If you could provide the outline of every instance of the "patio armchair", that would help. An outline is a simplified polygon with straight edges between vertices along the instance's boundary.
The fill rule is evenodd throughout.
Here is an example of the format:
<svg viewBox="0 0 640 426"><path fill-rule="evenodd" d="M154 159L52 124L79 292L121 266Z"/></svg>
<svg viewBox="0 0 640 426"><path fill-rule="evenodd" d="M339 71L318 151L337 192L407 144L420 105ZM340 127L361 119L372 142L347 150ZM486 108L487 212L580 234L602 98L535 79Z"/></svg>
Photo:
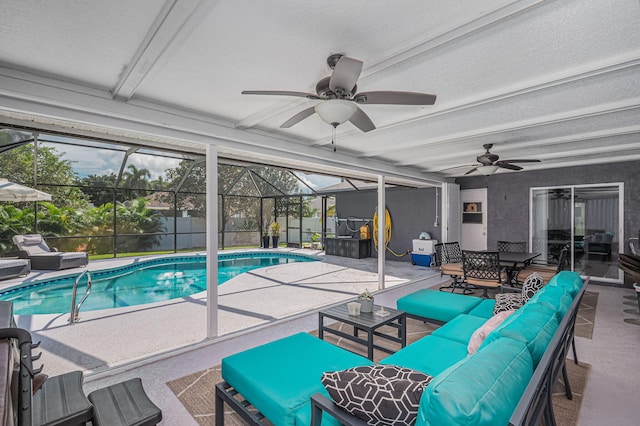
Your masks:
<svg viewBox="0 0 640 426"><path fill-rule="evenodd" d="M461 289L463 294L470 294L474 292L469 289L465 289L462 284L463 271L462 266L462 253L458 242L451 242L447 243L434 244L435 252L436 265L440 266L441 276L448 275L454 280L448 285L440 287L440 290L451 290L452 294L457 289Z"/></svg>
<svg viewBox="0 0 640 426"><path fill-rule="evenodd" d="M499 252L527 252L527 242L523 242L501 241L497 241L497 247Z"/></svg>
<svg viewBox="0 0 640 426"><path fill-rule="evenodd" d="M559 260L557 265L544 265L532 264L519 271L516 277L517 283L523 284L529 275L535 272L539 274L543 279L546 284L552 277L561 271L566 269L570 269L570 261L569 250L570 246L566 245L561 251Z"/></svg>
<svg viewBox="0 0 640 426"><path fill-rule="evenodd" d="M20 257L25 258L30 260L32 268L40 270L57 270L80 267L85 267L88 263L88 254L85 252L58 252L57 249L49 247L43 237L39 234L26 234L24 235L17 235L13 237L13 241L20 251Z"/></svg>
<svg viewBox="0 0 640 426"><path fill-rule="evenodd" d="M499 252L476 251L462 250L462 259L464 276L463 281L466 289L470 284L483 290L482 298L488 298L488 289L502 289L502 286L508 282L508 276L504 269L500 263Z"/></svg>

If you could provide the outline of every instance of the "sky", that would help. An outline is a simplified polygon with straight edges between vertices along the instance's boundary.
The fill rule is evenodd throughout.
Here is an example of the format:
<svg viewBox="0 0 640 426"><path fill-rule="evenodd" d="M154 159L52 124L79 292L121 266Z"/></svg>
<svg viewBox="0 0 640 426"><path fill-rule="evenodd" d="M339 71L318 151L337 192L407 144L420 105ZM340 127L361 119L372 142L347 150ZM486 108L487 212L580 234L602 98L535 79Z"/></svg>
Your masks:
<svg viewBox="0 0 640 426"><path fill-rule="evenodd" d="M80 178L92 175L118 174L125 152L91 147L83 147L71 145L52 144L42 140L39 145L44 146L55 147L58 155L62 158L71 161L73 169ZM144 168L150 172L152 181L161 176L166 177L166 170L177 167L181 159L163 157L139 153L134 153L128 157L127 166L131 164L140 169ZM299 178L312 188L316 189L326 187L340 182L340 178L335 177L302 173L296 173ZM300 187L303 192L310 192L301 182ZM46 136L48 140L63 139Z"/></svg>

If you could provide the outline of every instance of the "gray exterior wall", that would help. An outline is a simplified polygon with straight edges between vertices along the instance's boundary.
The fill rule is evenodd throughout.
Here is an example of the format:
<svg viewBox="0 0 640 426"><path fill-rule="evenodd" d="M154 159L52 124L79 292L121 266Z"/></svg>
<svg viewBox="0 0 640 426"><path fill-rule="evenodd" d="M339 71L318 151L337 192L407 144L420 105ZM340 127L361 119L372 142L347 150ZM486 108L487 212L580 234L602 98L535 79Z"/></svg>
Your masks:
<svg viewBox="0 0 640 426"><path fill-rule="evenodd" d="M440 224L436 229L434 223L436 219L436 188L422 188L418 189L400 188L392 188L386 190L386 205L390 213L392 221L392 236L388 247L400 255L412 250L412 240L417 238L422 231L428 231L433 239L441 240ZM377 191L368 190L336 194L336 211L340 219L351 217L362 218L373 218L377 203ZM411 256L407 255L399 258L388 252L385 259L392 260L411 261ZM338 230L338 235L352 235L342 223ZM441 210L441 199L438 198L438 209ZM372 248L372 256L376 258L377 252ZM441 190L437 189L440 196Z"/></svg>
<svg viewBox="0 0 640 426"><path fill-rule="evenodd" d="M457 179L461 190L487 187L488 207L488 248L495 248L498 240L528 241L529 217L529 189L533 187L624 182L624 246L627 251L629 237L637 237L640 229L640 161L561 168L534 171L524 171L513 173L498 174L486 177L476 175Z"/></svg>

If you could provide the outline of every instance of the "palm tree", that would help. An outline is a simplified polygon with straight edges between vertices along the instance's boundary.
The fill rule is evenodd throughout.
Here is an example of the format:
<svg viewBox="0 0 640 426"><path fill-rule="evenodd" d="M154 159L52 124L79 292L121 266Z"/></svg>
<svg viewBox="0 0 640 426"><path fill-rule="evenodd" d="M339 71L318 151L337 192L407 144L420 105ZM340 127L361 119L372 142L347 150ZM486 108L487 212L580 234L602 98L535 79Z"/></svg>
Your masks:
<svg viewBox="0 0 640 426"><path fill-rule="evenodd" d="M161 233L165 231L165 226L161 216L157 211L147 208L147 202L143 197L126 203L120 203L116 204L118 229L118 234L136 234L121 238L118 244L118 252L133 251L143 251L148 250L160 242L160 236L156 233Z"/></svg>
<svg viewBox="0 0 640 426"><path fill-rule="evenodd" d="M137 168L135 165L131 164L127 166L128 170L123 174L124 180L122 187L130 189L130 195L129 199L133 199L145 196L146 194L146 190L150 188L149 178L151 178L151 174L149 170L145 168Z"/></svg>

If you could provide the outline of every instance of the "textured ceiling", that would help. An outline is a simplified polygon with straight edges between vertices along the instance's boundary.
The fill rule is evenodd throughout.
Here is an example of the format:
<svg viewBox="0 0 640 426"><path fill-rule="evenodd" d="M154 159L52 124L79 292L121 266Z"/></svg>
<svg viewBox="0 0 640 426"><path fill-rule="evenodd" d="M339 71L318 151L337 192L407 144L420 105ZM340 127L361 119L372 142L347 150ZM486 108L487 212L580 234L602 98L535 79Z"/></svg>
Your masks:
<svg viewBox="0 0 640 426"><path fill-rule="evenodd" d="M81 132L174 145L201 151L204 143L216 144L224 154L333 172L348 168L355 174L383 174L432 182L464 174L484 151L482 145L490 142L501 159L539 159L542 163L521 165L528 169L640 159L640 3L636 0L585 0L385 1L279 1L117 0L98 2L83 0L57 2L0 0L0 121L9 123L71 128ZM293 115L319 102L295 97L242 95L241 90L281 90L314 92L316 81L331 74L325 60L331 53L341 53L365 62L357 91L394 90L433 93L439 96L434 106L361 105L378 128L365 134L348 122L337 128L337 153L331 150L331 127L314 115L286 130L278 127Z"/></svg>

